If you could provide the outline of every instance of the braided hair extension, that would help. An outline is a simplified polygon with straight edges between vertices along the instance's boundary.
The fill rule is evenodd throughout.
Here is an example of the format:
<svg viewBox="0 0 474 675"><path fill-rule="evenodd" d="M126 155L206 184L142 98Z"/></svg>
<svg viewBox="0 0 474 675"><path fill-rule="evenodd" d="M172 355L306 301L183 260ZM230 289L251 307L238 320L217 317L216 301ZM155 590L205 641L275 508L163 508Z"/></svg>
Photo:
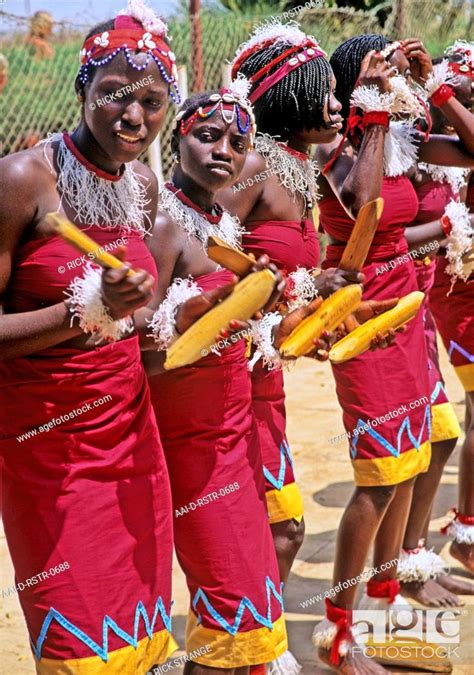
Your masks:
<svg viewBox="0 0 474 675"><path fill-rule="evenodd" d="M360 72L362 61L370 50L382 51L390 41L382 35L376 34L362 34L353 37L345 41L335 50L330 59L330 63L336 78L336 86L335 95L342 105L341 115L347 120L350 109L350 99Z"/></svg>
<svg viewBox="0 0 474 675"><path fill-rule="evenodd" d="M332 72L328 61L324 58L318 57L301 65L267 90L253 105L258 131L276 137L282 141L287 141L294 132L319 128L324 125L324 108L329 97L331 88ZM289 48L292 45L281 41L251 54L240 66L238 72L249 78ZM291 57L290 56L268 72L269 76ZM257 83L251 91L257 88Z"/></svg>
<svg viewBox="0 0 474 675"><path fill-rule="evenodd" d="M181 119L182 123L197 111L200 106L205 107L209 102L210 97L214 94L219 94L219 90L213 90L194 94L185 100L179 109L177 114L184 112L184 114ZM181 136L179 132L180 124L174 123L171 139L171 148L173 153L179 154L179 144Z"/></svg>

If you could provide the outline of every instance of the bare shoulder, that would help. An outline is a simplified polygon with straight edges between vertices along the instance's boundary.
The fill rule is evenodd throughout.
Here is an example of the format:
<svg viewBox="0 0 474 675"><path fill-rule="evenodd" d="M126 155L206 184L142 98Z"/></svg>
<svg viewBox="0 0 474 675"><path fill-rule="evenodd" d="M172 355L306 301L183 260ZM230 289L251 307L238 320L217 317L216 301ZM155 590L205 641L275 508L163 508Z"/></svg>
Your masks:
<svg viewBox="0 0 474 675"><path fill-rule="evenodd" d="M18 233L23 232L27 226L35 222L39 211L39 206L47 191L55 191L56 181L56 175L45 160L42 148L32 148L8 156L0 160L0 191L2 198L0 209L0 226L4 233L8 230Z"/></svg>
<svg viewBox="0 0 474 675"><path fill-rule="evenodd" d="M315 158L320 166L322 166L330 159L334 152L338 149L342 141L342 137L339 133L334 140L330 143L320 144L316 146ZM349 142L345 140L343 145L342 152L347 155L353 155L352 147Z"/></svg>
<svg viewBox="0 0 474 675"><path fill-rule="evenodd" d="M156 256L171 255L182 250L185 243L185 234L180 226L174 222L170 215L166 211L158 209L150 239L148 241L148 245L150 249Z"/></svg>

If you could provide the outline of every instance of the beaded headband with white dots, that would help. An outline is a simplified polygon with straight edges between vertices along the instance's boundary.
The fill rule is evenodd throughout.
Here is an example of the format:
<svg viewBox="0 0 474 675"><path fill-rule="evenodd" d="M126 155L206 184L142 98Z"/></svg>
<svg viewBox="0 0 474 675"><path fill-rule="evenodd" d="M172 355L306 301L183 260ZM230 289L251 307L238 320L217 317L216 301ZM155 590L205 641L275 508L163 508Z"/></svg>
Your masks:
<svg viewBox="0 0 474 675"><path fill-rule="evenodd" d="M114 21L114 28L101 34L94 35L86 40L80 53L81 66L78 79L85 85L89 80L89 66L99 67L108 63L120 52L124 52L127 61L131 67L138 71L142 71L147 68L151 60L155 62L165 82L170 85L170 97L178 105L181 101L177 81L176 57L164 39L166 32L166 26L162 20L158 18L149 31L136 17L123 14L119 14ZM136 64L132 56L137 53L146 53L146 60L140 65Z"/></svg>

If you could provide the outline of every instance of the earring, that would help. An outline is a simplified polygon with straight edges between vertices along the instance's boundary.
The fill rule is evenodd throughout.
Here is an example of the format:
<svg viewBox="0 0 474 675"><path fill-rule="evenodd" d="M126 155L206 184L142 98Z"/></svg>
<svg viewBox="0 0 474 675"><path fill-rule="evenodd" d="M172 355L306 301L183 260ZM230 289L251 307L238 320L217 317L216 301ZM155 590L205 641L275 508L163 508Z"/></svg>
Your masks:
<svg viewBox="0 0 474 675"><path fill-rule="evenodd" d="M174 163L177 164L180 162L180 158L178 153L176 152L174 152L172 158Z"/></svg>

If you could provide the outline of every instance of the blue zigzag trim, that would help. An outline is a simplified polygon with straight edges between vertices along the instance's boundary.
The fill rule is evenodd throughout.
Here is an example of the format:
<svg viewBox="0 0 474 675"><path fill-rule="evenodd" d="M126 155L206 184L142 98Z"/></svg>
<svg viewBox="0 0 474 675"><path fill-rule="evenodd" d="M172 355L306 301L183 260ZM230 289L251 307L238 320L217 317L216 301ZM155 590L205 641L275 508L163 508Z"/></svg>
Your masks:
<svg viewBox="0 0 474 675"><path fill-rule="evenodd" d="M270 578L266 576L267 612L266 616L261 615L257 610L250 599L245 597L241 600L235 616L234 624L231 624L215 610L203 590L199 588L193 600L192 605L198 616L198 624L202 623L202 616L196 608L199 600L202 600L208 612L214 620L218 623L229 633L233 636L237 634L241 623L243 614L246 608L249 610L256 621L271 630L273 629L273 624L271 612L271 594L275 597L281 605L282 611L284 610L282 593L278 593L277 589ZM281 591L283 588L283 584L281 584Z"/></svg>
<svg viewBox="0 0 474 675"><path fill-rule="evenodd" d="M159 597L156 603L154 612L151 624L146 610L142 602L138 602L135 612L134 629L133 637L119 627L117 623L107 615L103 619L103 643L102 647L98 644L80 629L69 621L59 612L51 607L43 623L36 646L31 639L31 642L33 651L37 659L41 658L42 647L47 635L48 630L53 620L60 624L63 628L69 632L85 644L98 656L106 663L108 660L108 633L110 628L122 639L128 644L135 648L138 646L138 629L141 616L145 625L147 635L151 639L153 635L154 626L159 612L166 628L170 633L172 628L171 623L171 618L166 611L161 597Z"/></svg>
<svg viewBox="0 0 474 675"><path fill-rule="evenodd" d="M434 389L431 395L431 405L433 405L441 392L445 392L445 388L442 382L438 381L436 384Z"/></svg>
<svg viewBox="0 0 474 675"><path fill-rule="evenodd" d="M289 446L285 438L280 446L280 468L278 478L277 480L272 473L264 465L263 467L264 477L280 492L283 486L286 472L286 461L293 469L293 462Z"/></svg>
<svg viewBox="0 0 474 675"><path fill-rule="evenodd" d="M428 437L431 437L431 413L430 406L427 404L425 411L423 422L418 438L415 438L411 431L409 416L405 417L399 429L397 436L397 446L396 448L380 434L370 427L364 433L368 434L378 442L391 454L396 457L400 457L401 445L401 439L405 430L412 445L418 451L421 446L421 441L426 422L428 429ZM357 444L360 436L358 434L355 441L350 440L352 460L356 458L357 452ZM363 420L359 419L357 423L356 429L363 428L365 424Z"/></svg>
<svg viewBox="0 0 474 675"><path fill-rule="evenodd" d="M453 340L451 340L449 349L448 354L449 359L451 359L452 353L455 349L457 351L463 356L471 363L474 363L474 355L470 353Z"/></svg>

